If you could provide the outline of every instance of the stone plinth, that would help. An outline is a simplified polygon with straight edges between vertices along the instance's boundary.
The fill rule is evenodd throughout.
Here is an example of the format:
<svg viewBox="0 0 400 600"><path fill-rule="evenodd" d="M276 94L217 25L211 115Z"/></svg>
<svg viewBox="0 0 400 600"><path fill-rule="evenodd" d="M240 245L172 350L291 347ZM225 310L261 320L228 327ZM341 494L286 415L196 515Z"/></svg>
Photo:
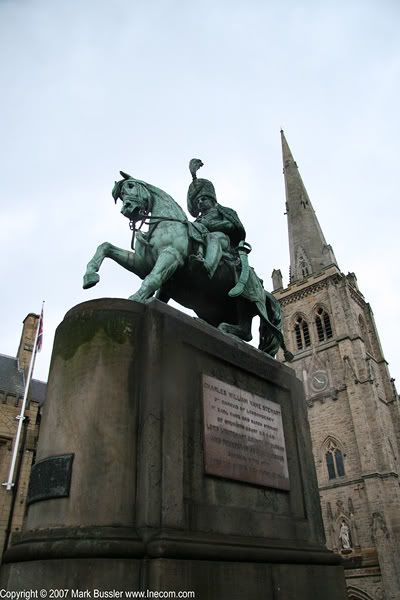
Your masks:
<svg viewBox="0 0 400 600"><path fill-rule="evenodd" d="M306 599L341 600L345 598L343 570L336 556L326 551L302 385L289 369L255 349L157 301L144 305L118 299L104 299L80 304L68 312L56 334L37 456L38 469L32 476L31 500L22 534L16 538L4 557L1 586L11 590L68 588L75 590L192 590L198 598L210 600ZM266 398L268 408L278 407L282 420L289 484L283 483L280 489L214 475L205 472L203 402L204 381L221 381L222 389L243 390L243 398ZM73 456L66 471L56 471L51 457ZM260 458L259 439L252 470ZM241 460L242 447L238 446L234 460ZM43 480L44 471L52 475Z"/></svg>

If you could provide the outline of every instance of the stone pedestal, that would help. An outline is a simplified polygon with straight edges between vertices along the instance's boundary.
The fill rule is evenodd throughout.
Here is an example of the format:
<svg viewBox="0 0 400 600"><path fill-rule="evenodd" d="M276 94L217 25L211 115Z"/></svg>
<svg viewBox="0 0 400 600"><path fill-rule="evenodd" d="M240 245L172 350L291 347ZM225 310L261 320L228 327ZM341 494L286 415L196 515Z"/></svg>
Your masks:
<svg viewBox="0 0 400 600"><path fill-rule="evenodd" d="M56 333L36 464L31 479L30 502L24 529L6 553L1 575L1 586L10 590L51 589L89 590L92 598L95 590L195 591L197 599L212 600L310 599L339 600L346 598L343 571L336 556L326 549L302 385L290 370L257 350L159 302L143 305L119 299L103 299L80 304L68 312ZM203 400L205 376L276 404L281 410L290 486L288 491L205 473Z"/></svg>

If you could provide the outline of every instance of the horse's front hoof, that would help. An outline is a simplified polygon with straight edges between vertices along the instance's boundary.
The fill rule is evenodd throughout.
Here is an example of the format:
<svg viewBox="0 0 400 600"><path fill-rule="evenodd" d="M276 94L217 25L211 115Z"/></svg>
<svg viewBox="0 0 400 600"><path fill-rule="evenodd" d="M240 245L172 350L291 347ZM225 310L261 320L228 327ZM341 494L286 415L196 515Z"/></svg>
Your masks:
<svg viewBox="0 0 400 600"><path fill-rule="evenodd" d="M99 282L100 278L98 274L94 272L95 273L88 273L84 275L83 282L83 289L88 289L94 286Z"/></svg>
<svg viewBox="0 0 400 600"><path fill-rule="evenodd" d="M148 297L144 297L138 292L136 292L136 293L129 297L128 296L128 300L133 301L140 303L147 303L154 299L153 298L152 296L147 298Z"/></svg>
<svg viewBox="0 0 400 600"><path fill-rule="evenodd" d="M136 293L128 297L128 300L133 301L139 302L143 302L143 299Z"/></svg>
<svg viewBox="0 0 400 600"><path fill-rule="evenodd" d="M248 342L252 340L251 332L246 331L238 326L233 325L226 323L221 323L218 327L219 330L229 335L240 339L243 341Z"/></svg>

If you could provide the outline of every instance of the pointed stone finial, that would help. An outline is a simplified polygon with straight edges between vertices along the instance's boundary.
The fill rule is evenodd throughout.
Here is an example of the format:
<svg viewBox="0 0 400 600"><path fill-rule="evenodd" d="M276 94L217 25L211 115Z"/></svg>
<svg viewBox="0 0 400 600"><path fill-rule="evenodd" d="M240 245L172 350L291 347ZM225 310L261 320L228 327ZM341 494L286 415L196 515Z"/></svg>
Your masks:
<svg viewBox="0 0 400 600"><path fill-rule="evenodd" d="M279 269L274 269L272 273L273 292L274 291L284 288L283 287L283 283L281 270Z"/></svg>

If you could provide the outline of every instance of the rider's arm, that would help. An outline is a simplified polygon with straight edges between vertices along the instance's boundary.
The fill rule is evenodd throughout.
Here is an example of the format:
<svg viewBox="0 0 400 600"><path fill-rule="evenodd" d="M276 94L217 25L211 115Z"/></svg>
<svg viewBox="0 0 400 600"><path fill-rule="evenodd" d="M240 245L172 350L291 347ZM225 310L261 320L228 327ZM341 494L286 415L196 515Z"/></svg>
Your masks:
<svg viewBox="0 0 400 600"><path fill-rule="evenodd" d="M220 219L222 220L214 221L210 221L210 223L204 223L207 227L210 232L214 232L219 231L224 233L228 233L234 230L234 226L231 222L226 219Z"/></svg>

